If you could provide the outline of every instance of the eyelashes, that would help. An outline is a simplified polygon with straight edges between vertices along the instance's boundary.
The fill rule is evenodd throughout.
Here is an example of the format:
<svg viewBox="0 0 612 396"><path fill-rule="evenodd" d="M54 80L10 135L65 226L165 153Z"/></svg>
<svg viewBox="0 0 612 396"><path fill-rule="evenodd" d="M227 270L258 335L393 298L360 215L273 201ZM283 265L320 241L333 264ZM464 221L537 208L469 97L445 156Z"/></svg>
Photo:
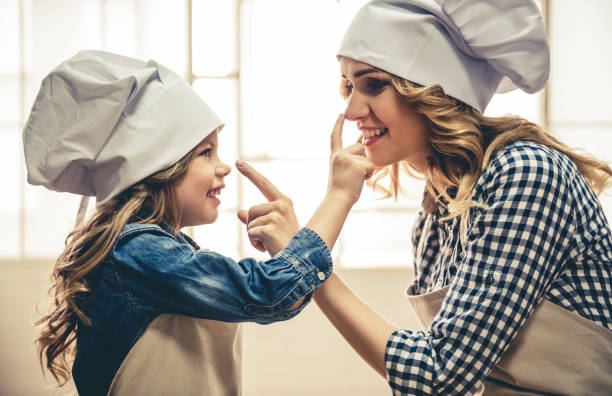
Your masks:
<svg viewBox="0 0 612 396"><path fill-rule="evenodd" d="M353 86L348 80L342 78L341 83L340 92L341 96L345 99L347 99L351 92L352 92Z"/></svg>
<svg viewBox="0 0 612 396"><path fill-rule="evenodd" d="M368 78L366 82L367 92L373 95L380 93L385 87L389 85L389 81L378 79L372 78Z"/></svg>
<svg viewBox="0 0 612 396"><path fill-rule="evenodd" d="M390 86L390 81L382 79L374 78L367 78L358 83L358 90L369 96L375 96L382 92L387 86ZM354 88L352 83L346 79L342 79L340 92L342 97L346 99L352 92Z"/></svg>
<svg viewBox="0 0 612 396"><path fill-rule="evenodd" d="M208 148L199 153L200 156L210 157L211 153L211 148Z"/></svg>

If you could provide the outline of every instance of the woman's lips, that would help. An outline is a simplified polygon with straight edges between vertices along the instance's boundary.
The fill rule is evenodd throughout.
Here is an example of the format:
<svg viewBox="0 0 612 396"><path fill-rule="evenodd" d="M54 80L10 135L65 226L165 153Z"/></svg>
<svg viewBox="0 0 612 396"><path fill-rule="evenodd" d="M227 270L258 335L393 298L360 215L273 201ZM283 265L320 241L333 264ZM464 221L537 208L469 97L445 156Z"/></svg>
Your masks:
<svg viewBox="0 0 612 396"><path fill-rule="evenodd" d="M377 142L381 138L386 135L389 131L387 127L371 128L361 127L362 133L362 142L366 147L371 146Z"/></svg>
<svg viewBox="0 0 612 396"><path fill-rule="evenodd" d="M363 139L363 145L366 147L372 146L374 144L379 140L385 136L386 135L377 135L379 136L365 137Z"/></svg>

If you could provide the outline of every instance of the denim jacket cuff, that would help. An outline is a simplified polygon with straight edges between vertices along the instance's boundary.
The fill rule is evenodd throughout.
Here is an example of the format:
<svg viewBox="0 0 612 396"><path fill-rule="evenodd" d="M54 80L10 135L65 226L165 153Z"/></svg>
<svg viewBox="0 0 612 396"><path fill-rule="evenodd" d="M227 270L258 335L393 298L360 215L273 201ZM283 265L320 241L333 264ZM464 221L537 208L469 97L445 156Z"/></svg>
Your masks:
<svg viewBox="0 0 612 396"><path fill-rule="evenodd" d="M295 259L296 268L303 274L305 282L314 291L330 276L333 270L333 263L331 255L326 243L316 232L309 228L303 227L292 239L283 252L294 257Z"/></svg>
<svg viewBox="0 0 612 396"><path fill-rule="evenodd" d="M297 315L311 300L314 292L331 274L333 270L333 261L326 244L318 234L309 228L302 228L292 239L286 247L273 258L289 262L301 276L301 281L278 303L271 307L255 306L248 306L247 310L259 317L258 322L263 323L289 319ZM293 311L285 311L303 297L306 297L300 307Z"/></svg>

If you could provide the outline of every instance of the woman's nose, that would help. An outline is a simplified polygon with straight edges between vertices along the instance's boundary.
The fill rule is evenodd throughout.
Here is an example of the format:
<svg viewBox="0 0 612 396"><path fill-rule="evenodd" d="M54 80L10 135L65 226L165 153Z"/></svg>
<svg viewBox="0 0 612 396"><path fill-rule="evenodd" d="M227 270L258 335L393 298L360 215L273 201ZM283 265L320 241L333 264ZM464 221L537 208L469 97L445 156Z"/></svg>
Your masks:
<svg viewBox="0 0 612 396"><path fill-rule="evenodd" d="M358 93L353 93L350 97L348 101L347 106L345 110L345 118L351 121L355 121L367 117L369 113L369 107L366 101L362 96L357 94Z"/></svg>

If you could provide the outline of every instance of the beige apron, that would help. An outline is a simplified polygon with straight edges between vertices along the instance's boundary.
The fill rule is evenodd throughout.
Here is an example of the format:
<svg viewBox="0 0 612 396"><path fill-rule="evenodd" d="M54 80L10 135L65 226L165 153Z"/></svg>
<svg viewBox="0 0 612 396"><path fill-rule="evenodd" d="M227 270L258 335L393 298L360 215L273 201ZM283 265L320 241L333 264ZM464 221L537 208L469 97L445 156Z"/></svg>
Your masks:
<svg viewBox="0 0 612 396"><path fill-rule="evenodd" d="M512 396L549 394L575 396L597 395L608 396L612 395L612 331L578 315L564 309L545 299L527 320L514 339L478 393L480 395ZM423 295L410 295L412 288L408 288L406 296L424 329L428 329L440 310L449 286Z"/></svg>
<svg viewBox="0 0 612 396"><path fill-rule="evenodd" d="M108 392L108 396L137 396L141 395L154 396L178 395L234 396L241 395L242 336L241 324L193 318L175 314L164 314L157 317L148 327L129 352L115 376Z"/></svg>

